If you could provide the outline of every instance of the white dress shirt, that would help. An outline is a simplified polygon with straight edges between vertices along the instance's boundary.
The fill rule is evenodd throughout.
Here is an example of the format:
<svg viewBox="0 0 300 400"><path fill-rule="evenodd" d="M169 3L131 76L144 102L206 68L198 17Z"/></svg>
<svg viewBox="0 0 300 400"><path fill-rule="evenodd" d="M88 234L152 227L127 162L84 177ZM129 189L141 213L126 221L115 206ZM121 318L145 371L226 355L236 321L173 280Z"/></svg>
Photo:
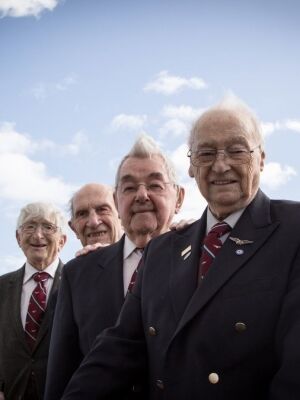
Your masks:
<svg viewBox="0 0 300 400"><path fill-rule="evenodd" d="M125 238L123 252L123 278L124 292L124 296L126 295L128 288L132 275L137 267L142 256L142 252L140 251L136 251L136 246L125 234Z"/></svg>

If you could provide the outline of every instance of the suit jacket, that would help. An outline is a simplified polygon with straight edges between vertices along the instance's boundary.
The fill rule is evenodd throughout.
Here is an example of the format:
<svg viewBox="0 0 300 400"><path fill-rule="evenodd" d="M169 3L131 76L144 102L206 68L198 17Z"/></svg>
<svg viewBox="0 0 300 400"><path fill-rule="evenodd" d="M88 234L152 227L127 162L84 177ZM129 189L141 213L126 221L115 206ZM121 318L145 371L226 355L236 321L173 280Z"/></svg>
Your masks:
<svg viewBox="0 0 300 400"><path fill-rule="evenodd" d="M79 366L84 356L89 352L96 337L102 330L115 324L124 300L123 275L123 258L124 236L117 243L97 250L89 254L73 259L64 266L61 285L59 292L52 333L48 366L45 400L56 400L60 399L72 375ZM128 388L128 396L134 399L139 398L139 393L131 393L131 388ZM128 397L123 392L119 399Z"/></svg>
<svg viewBox="0 0 300 400"><path fill-rule="evenodd" d="M20 305L25 265L18 270L4 275L0 277L0 352L0 383L4 388L5 400L22 400L30 379L32 379L36 382L38 391L38 399L42 400L45 386L47 361L52 323L54 312L55 304L62 266L61 260L54 278L53 285L49 296L46 310L38 335L37 341L35 347L31 350L26 341L21 319Z"/></svg>
<svg viewBox="0 0 300 400"><path fill-rule="evenodd" d="M114 390L128 383L138 370L149 376L149 399L179 400L186 399L233 400L241 398L245 400L296 400L300 398L300 348L299 344L300 332L300 203L283 201L270 201L260 190L252 203L247 207L222 247L217 257L200 286L196 287L201 242L206 228L206 213L195 223L182 231L171 232L152 240L145 250L143 258L144 265L140 271L136 287L127 298L115 327L106 331L98 337L92 350L70 382L63 400L87 400L114 399ZM249 244L239 244L230 238L248 240Z"/></svg>

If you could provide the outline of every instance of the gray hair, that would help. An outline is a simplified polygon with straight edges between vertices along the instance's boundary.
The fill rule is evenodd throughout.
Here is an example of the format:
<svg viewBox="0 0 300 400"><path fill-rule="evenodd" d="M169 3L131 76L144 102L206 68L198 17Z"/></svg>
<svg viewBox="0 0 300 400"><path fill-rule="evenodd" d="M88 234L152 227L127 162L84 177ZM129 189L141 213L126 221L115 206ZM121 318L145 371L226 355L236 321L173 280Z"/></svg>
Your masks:
<svg viewBox="0 0 300 400"><path fill-rule="evenodd" d="M197 119L192 128L189 137L188 142L189 148L192 148L195 136L201 129L201 124L205 119L212 118L214 114L220 111L224 111L229 113L233 115L240 123L243 129L247 132L251 133L253 136L259 143L262 150L263 148L263 141L262 130L261 125L254 111L249 108L243 101L233 94L229 94L224 97L221 102L212 107L207 110Z"/></svg>
<svg viewBox="0 0 300 400"><path fill-rule="evenodd" d="M66 227L67 225L65 217L61 210L60 211L57 207L50 203L38 202L33 202L35 203L30 203L23 207L21 210L17 220L17 230L27 221L34 218L42 218L46 220L55 224L59 229L62 233L66 233Z"/></svg>
<svg viewBox="0 0 300 400"><path fill-rule="evenodd" d="M176 185L178 185L178 180L176 172L174 165L170 159L162 152L158 144L154 140L150 135L143 134L139 137L138 137L133 146L129 152L121 161L117 170L115 181L115 186L117 187L120 177L120 171L123 164L128 158L132 157L144 159L148 158L152 158L154 156L159 156L162 160L166 168L167 174L170 181Z"/></svg>

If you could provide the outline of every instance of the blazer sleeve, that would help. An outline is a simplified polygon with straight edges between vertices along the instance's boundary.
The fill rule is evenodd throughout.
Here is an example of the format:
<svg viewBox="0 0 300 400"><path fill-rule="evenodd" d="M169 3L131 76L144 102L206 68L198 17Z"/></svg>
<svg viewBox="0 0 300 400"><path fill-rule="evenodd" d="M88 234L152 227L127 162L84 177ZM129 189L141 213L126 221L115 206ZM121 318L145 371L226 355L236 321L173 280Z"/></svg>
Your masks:
<svg viewBox="0 0 300 400"><path fill-rule="evenodd" d="M276 331L276 353L278 365L278 369L271 383L269 400L290 399L296 399L300 398L300 381L299 377L300 363L300 348L299 344L300 332L300 249L299 249L294 261L293 266L291 271L286 295L282 306L279 320Z"/></svg>
<svg viewBox="0 0 300 400"><path fill-rule="evenodd" d="M128 294L115 327L106 329L97 337L91 350L87 355L74 375L66 389L62 400L96 400L100 398L111 399L121 398L136 381L144 381L146 366L146 346L141 314L140 293L140 287L142 271L139 271L139 278L133 292Z"/></svg>
<svg viewBox="0 0 300 400"><path fill-rule="evenodd" d="M77 326L74 318L72 302L72 295L68 279L65 268L63 268L61 282L58 295L53 324L49 352L46 383L45 394L44 400L59 400L72 375L79 365L83 357L80 349Z"/></svg>

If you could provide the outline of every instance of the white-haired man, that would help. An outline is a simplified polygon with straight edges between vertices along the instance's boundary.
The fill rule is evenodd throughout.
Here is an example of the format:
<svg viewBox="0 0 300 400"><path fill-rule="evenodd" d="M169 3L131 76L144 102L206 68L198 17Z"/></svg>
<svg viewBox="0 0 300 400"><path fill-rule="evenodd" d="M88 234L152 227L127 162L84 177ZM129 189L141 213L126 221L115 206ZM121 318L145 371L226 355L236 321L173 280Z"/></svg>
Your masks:
<svg viewBox="0 0 300 400"><path fill-rule="evenodd" d="M118 316L128 289L133 286L137 266L141 257L142 250L152 238L168 231L174 215L181 207L184 196L184 190L178 185L173 165L149 136L144 135L138 139L129 153L121 162L116 175L116 182L115 201L125 234L119 242L69 262L64 268L51 340L45 400L56 400L60 399L72 375L79 366L84 356L89 352L96 337L103 329L113 325ZM137 374L135 381L120 393L116 394L118 399L144 399L140 386L136 384L140 380Z"/></svg>
<svg viewBox="0 0 300 400"><path fill-rule="evenodd" d="M116 399L115 394L134 381L137 374L144 376L149 386L145 398L152 400L208 399L213 400L280 400L284 399L295 400L300 398L299 366L300 360L300 203L280 200L270 200L259 188L259 179L265 157L258 121L251 111L239 101L224 102L206 111L195 124L189 140L190 176L194 177L201 192L209 204L201 218L184 230L167 233L151 241L145 250L137 282L131 294L127 297L115 327L107 330L97 337L92 349L72 378L62 400L85 400Z"/></svg>
<svg viewBox="0 0 300 400"><path fill-rule="evenodd" d="M58 256L66 241L65 229L66 222L62 213L52 204L38 202L27 204L21 211L17 222L16 239L26 258L26 263L21 269L4 275L0 277L0 291L1 295L0 304L0 381L1 389L0 399L11 400L42 400L45 386L47 360L53 315L62 266L62 264Z"/></svg>

